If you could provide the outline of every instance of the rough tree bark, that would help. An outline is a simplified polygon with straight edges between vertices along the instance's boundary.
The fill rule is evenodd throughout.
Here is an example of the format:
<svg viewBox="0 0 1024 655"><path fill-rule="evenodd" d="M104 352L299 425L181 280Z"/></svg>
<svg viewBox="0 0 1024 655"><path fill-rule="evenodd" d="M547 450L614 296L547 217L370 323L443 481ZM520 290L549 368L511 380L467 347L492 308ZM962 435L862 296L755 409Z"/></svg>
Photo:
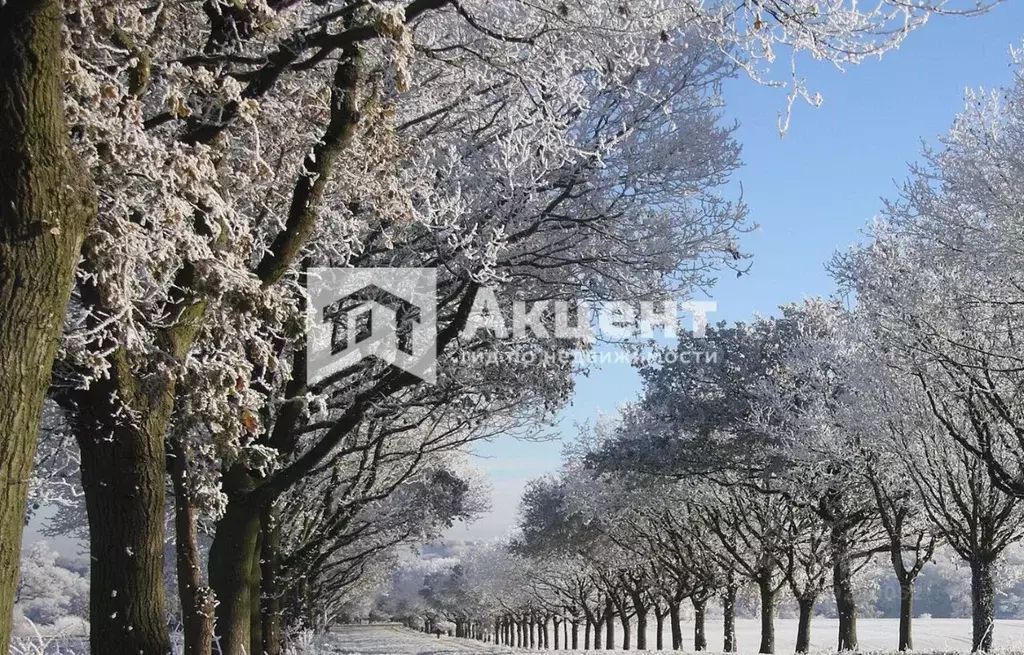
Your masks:
<svg viewBox="0 0 1024 655"><path fill-rule="evenodd" d="M260 510L244 499L245 489L253 483L248 475L236 469L225 475L224 484L230 498L224 515L217 523L215 536L209 554L209 580L218 600L217 615L217 629L222 655L246 655L250 647L252 634L252 608L259 605L258 599L251 598L259 560Z"/></svg>
<svg viewBox="0 0 1024 655"><path fill-rule="evenodd" d="M672 650L682 650L682 632L680 620L680 609L678 603L674 602L670 602L669 614L670 618L670 626L672 641Z"/></svg>
<svg viewBox="0 0 1024 655"><path fill-rule="evenodd" d="M854 650L858 650L856 599L853 588L852 544L850 542L848 531L841 526L837 525L832 527L830 537L833 556L833 588L839 621L838 640L838 651Z"/></svg>
<svg viewBox="0 0 1024 655"><path fill-rule="evenodd" d="M914 580L900 580L900 596L899 649L901 651L906 651L913 650L912 624L913 618L914 584Z"/></svg>
<svg viewBox="0 0 1024 655"><path fill-rule="evenodd" d="M734 575L731 570L728 575L728 579L725 592L723 596L723 652L736 652L737 646L735 624L737 604L737 586L735 582Z"/></svg>
<svg viewBox="0 0 1024 655"><path fill-rule="evenodd" d="M805 653L809 651L810 645L811 623L812 614L816 599L815 597L808 597L804 596L797 599L799 614L796 645L795 649L797 653Z"/></svg>
<svg viewBox="0 0 1024 655"><path fill-rule="evenodd" d="M280 560L280 525L276 509L271 505L263 509L261 516L261 586L260 599L262 654L267 655L281 655L283 643L283 617L279 576Z"/></svg>
<svg viewBox="0 0 1024 655"><path fill-rule="evenodd" d="M760 599L761 637L760 647L758 652L768 654L774 653L775 639L775 630L774 626L776 593L770 580L760 580L758 586Z"/></svg>
<svg viewBox="0 0 1024 655"><path fill-rule="evenodd" d="M615 633L614 625L615 617L614 603L610 595L606 597L605 609L606 619L605 650L612 651L615 647L614 643Z"/></svg>
<svg viewBox="0 0 1024 655"><path fill-rule="evenodd" d="M636 614L637 632L636 645L637 649L643 651L647 649L647 641L646 637L647 629L649 608L644 604L640 598L634 600L634 605Z"/></svg>
<svg viewBox="0 0 1024 655"><path fill-rule="evenodd" d="M664 625L666 613L656 606L655 609L656 633L656 650L660 651L664 650Z"/></svg>
<svg viewBox="0 0 1024 655"><path fill-rule="evenodd" d="M165 433L173 401L173 391L155 396L141 389L120 354L110 379L94 383L87 396L77 402L78 424L75 431L81 454L81 472L89 524L90 544L90 651L115 655L164 655L171 650L165 607L164 576L164 545L166 458ZM125 415L122 403L139 411L131 420L114 418Z"/></svg>
<svg viewBox="0 0 1024 655"><path fill-rule="evenodd" d="M995 587L991 562L980 558L970 560L971 574L972 625L972 652L982 651L986 652L991 650L993 638L994 608Z"/></svg>
<svg viewBox="0 0 1024 655"><path fill-rule="evenodd" d="M257 533L256 556L252 561L252 572L249 580L251 585L249 592L250 604L249 608L250 632L250 640L248 653L255 654L261 653L263 642L262 627L263 629L260 596L262 585L262 564L260 558L262 543L262 523L261 528ZM315 626L314 617L310 616L308 625ZM312 606L309 611L312 615Z"/></svg>
<svg viewBox="0 0 1024 655"><path fill-rule="evenodd" d="M0 526L0 654L7 654L15 589L18 580L21 541L29 483L42 410L82 243L89 225L96 214L96 193L87 172L71 149L62 98L62 62L61 37L64 10L59 0L23 0L0 4L0 258Z"/></svg>
<svg viewBox="0 0 1024 655"><path fill-rule="evenodd" d="M694 609L694 651L703 651L707 650L706 621L706 612L707 596L691 596L691 602Z"/></svg>
<svg viewBox="0 0 1024 655"><path fill-rule="evenodd" d="M188 453L179 440L173 439L169 442L168 470L172 479L175 503L176 570L179 596L182 608L183 639L185 655L211 655L212 647L215 601L212 590L205 584L197 534L197 513L188 482Z"/></svg>

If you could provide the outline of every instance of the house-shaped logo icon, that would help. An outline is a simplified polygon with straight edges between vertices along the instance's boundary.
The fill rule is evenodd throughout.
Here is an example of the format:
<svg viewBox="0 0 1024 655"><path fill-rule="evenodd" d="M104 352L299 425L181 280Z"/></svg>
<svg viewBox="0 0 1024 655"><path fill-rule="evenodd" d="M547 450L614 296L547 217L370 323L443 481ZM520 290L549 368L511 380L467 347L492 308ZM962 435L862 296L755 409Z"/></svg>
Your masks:
<svg viewBox="0 0 1024 655"><path fill-rule="evenodd" d="M418 306L375 285L370 285L345 298L340 299L324 308L322 319L332 324L331 353L336 355L355 345L372 338L388 338L394 335L396 349L410 356L414 355L412 340L414 323L420 322L420 310Z"/></svg>
<svg viewBox="0 0 1024 655"><path fill-rule="evenodd" d="M309 382L313 383L348 369L367 357L373 356L430 382L435 382L436 330L435 324L436 274L435 269L349 269L320 268L309 270L307 287L310 296L309 313L309 337L307 345Z"/></svg>

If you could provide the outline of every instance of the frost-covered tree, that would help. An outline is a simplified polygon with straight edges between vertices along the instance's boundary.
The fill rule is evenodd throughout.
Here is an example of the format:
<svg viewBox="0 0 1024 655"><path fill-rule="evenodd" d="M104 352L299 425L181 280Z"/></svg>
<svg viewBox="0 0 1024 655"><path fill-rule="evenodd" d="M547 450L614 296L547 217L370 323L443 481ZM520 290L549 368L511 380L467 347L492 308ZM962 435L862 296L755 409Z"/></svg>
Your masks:
<svg viewBox="0 0 1024 655"><path fill-rule="evenodd" d="M851 429L844 420L854 396L845 370L861 355L847 333L851 316L836 303L813 299L798 305L783 306L780 322L789 324L789 336L778 364L755 387L755 424L768 438L763 444L766 462L774 462L794 504L810 509L829 530L829 558L832 563L832 587L839 616L838 650L857 650L857 600L854 591L854 575L874 552L884 551L877 519L877 509L865 477L860 473L868 454L860 431Z"/></svg>
<svg viewBox="0 0 1024 655"><path fill-rule="evenodd" d="M974 648L986 648L991 639L992 565L1006 545L1018 538L1015 500L1005 495L1020 496L1021 426L1020 366L1017 344L1024 317L1020 313L1017 199L1022 84L1019 71L1015 86L1002 94L969 94L966 107L937 149L925 151L924 163L914 168L898 199L886 204L884 216L871 226L869 243L838 256L832 265L838 280L856 294L859 321L868 326L866 343L889 369L868 377L864 387L885 390L888 396L875 397L865 414L879 416L878 407L898 409L877 425L897 438L899 459L908 467L931 523L972 568Z"/></svg>
<svg viewBox="0 0 1024 655"><path fill-rule="evenodd" d="M757 587L760 606L760 638L759 653L775 653L775 616L780 592L786 585L787 580L783 564L791 537L787 532L793 508L780 493L763 493L772 483L767 480L761 480L761 489L754 488L735 476L730 476L723 484L711 484L703 487L696 502L697 509L710 532L718 542L714 551L721 559L723 567L731 567L739 575Z"/></svg>
<svg viewBox="0 0 1024 655"><path fill-rule="evenodd" d="M15 601L24 616L37 624L53 624L62 617L77 617L83 620L87 614L88 592L88 582L81 572L64 565L58 553L52 550L46 542L40 541L29 546L22 558L20 579L16 590Z"/></svg>
<svg viewBox="0 0 1024 655"><path fill-rule="evenodd" d="M1021 441L1020 361L1017 344L1024 315L1020 313L1019 201L1016 192L1021 180L1020 144L1024 138L1024 84L1019 56L1014 52L1015 85L1002 91L968 93L963 111L935 149L925 149L922 163L914 167L898 198L886 203L883 217L869 227L870 243L837 256L832 266L838 280L857 294L859 313L887 348L935 399L956 397L988 427L980 431L953 432L949 435L986 464L995 484L1009 493L1020 495L1024 446ZM944 412L942 400L930 406L941 422Z"/></svg>
<svg viewBox="0 0 1024 655"><path fill-rule="evenodd" d="M588 459L599 470L637 471L654 475L679 476L687 475L704 476L740 468L763 470L769 458L775 458L783 449L776 448L778 435L768 430L761 419L765 393L762 382L782 367L788 348L799 337L799 320L761 318L754 321L708 326L702 335L683 333L676 344L655 349L652 357L640 358L638 370L643 382L643 395L639 402L624 409L621 428L614 435L593 449ZM683 356L692 352L708 353L707 357L695 358Z"/></svg>
<svg viewBox="0 0 1024 655"><path fill-rule="evenodd" d="M418 29L406 30L399 14L352 6L337 13L305 6L288 10L276 21L247 7L229 21L193 19L132 7L87 12L71 29L76 49L75 109L88 159L110 184L101 227L88 243L67 355L68 385L60 397L78 430L98 564L93 570L97 636L115 613L113 588L153 589L162 510L163 445L175 409L175 435L195 440L195 460L226 471L210 571L228 651L247 641L251 599L243 582L256 554L254 537L263 509L322 462L385 399L418 381L370 365L311 389L298 365L304 354L293 336L302 298L299 253L311 264L364 267L445 263L439 291L441 379L437 393L450 396L508 389L511 375L462 376L453 352L478 288L488 283L514 284L524 299L581 296L626 297L686 288L695 278L661 284L695 257L705 263L691 270L699 277L731 247L730 231L743 212L707 193L734 164L735 148L716 121L714 85L733 65L704 38L670 31L662 40L649 15L594 14L595 21L613 21L633 37L612 39L582 14L522 16L545 33L544 38L508 40L477 21L504 18L419 2L404 14ZM328 57L335 44L310 45L312 58L299 67L299 38L333 25L366 46L344 45L340 64ZM569 368L556 375L541 370L523 399L546 404L565 392ZM94 59L123 72L111 98L93 91L105 84L90 77ZM595 75L594 61L617 52L648 62ZM147 616L117 618L133 625L154 625L161 600L129 607ZM110 125L106 105L128 107L136 124ZM126 137L111 167L102 136ZM276 64L247 72L246 53L273 58ZM174 66L159 64L163 41L172 44ZM249 32L234 29L243 14L263 27ZM134 260L117 235L137 235ZM130 57L141 40L153 40L146 57ZM519 50L513 76L498 62ZM191 47L206 54L182 64L179 54ZM550 61L562 60L562 82L550 77ZM639 146L655 132L664 151ZM669 237L660 250L646 248L655 235ZM139 486L148 491L128 497L117 489ZM100 42L122 43L126 59ZM332 167L341 149L347 152L346 167ZM431 83L406 86L411 72ZM134 175L155 163L157 170L148 179ZM135 517L105 526L109 516ZM136 89L130 81L156 72ZM310 417L309 394L320 398ZM147 273L123 276L126 267Z"/></svg>
<svg viewBox="0 0 1024 655"><path fill-rule="evenodd" d="M1007 495L995 487L983 463L960 447L936 426L933 430L905 446L907 450L906 469L917 487L921 501L929 518L946 541L970 566L973 628L972 650L990 651L993 639L995 588L995 570L1005 549L1024 537L1024 511L1018 499ZM970 422L970 418L964 415L962 422Z"/></svg>
<svg viewBox="0 0 1024 655"><path fill-rule="evenodd" d="M275 653L282 629L292 631L302 627L325 629L321 617L337 614L324 609L342 606L353 594L352 587L365 585L366 570L380 568L380 561L403 545L429 542L459 520L470 520L486 507L486 499L469 471L462 471L441 460L433 464L419 465L417 456L368 447L374 453L359 457L360 471L347 470L344 462L336 460L324 474L310 477L283 498L266 519L276 525L265 531L261 551L261 610L264 616L260 632L263 652ZM319 502L311 504L309 498L320 498Z"/></svg>
<svg viewBox="0 0 1024 655"><path fill-rule="evenodd" d="M872 327L868 321L858 322L856 313L846 336L855 343L851 355L837 362L850 392L835 417L848 430L858 435L861 452L859 474L867 483L876 508L878 521L888 540L889 559L900 589L900 625L898 646L901 651L913 649L912 629L915 581L935 553L940 540L940 531L929 521L911 477L905 475L906 445L919 439L922 432L933 428L925 398L915 391L918 386L882 355L887 347L872 337Z"/></svg>
<svg viewBox="0 0 1024 655"><path fill-rule="evenodd" d="M667 613L670 623L672 649L681 649L683 638L680 622L681 604L688 599L693 606L694 618L694 649L699 651L708 648L705 622L708 601L720 592L725 592L725 643L735 646L735 633L730 628L735 612L735 596L729 602L728 593L735 594L736 589L727 583L731 565L724 566L713 550L714 541L703 538L707 531L699 511L694 507L695 500L692 487L686 483L669 482L656 478L631 477L629 484L641 492L631 494L632 507L619 518L627 526L623 542L636 544L637 553L649 561L657 625L658 650L663 646L663 622Z"/></svg>
<svg viewBox="0 0 1024 655"><path fill-rule="evenodd" d="M641 401L627 411L619 433L589 456L598 470L636 471L670 477L712 477L734 484L736 477L755 490L764 479L763 493L782 495L792 510L808 510L827 526L833 589L840 618L839 649L856 649L856 607L853 583L855 573L880 546L875 505L858 463L865 453L859 432L848 428L842 420L849 394L841 368L848 351L842 326L847 319L842 309L832 302L813 300L782 307L778 317L763 317L747 323L709 327L703 336L684 335L674 347L676 353L711 352L698 361L683 357L650 358L638 368L645 384Z"/></svg>
<svg viewBox="0 0 1024 655"><path fill-rule="evenodd" d="M298 357L304 264L366 267L443 264L441 352L462 348L456 334L480 286L492 282L514 283L527 300L583 296L633 298L688 289L734 251L730 234L743 213L710 191L735 164L735 148L717 122L714 86L736 64L763 78L780 45L843 64L883 53L945 3L881 2L871 10L814 0L797 3L544 2L503 5L447 0L392 2L116 3L79 2L66 12L65 99L73 143L97 189L87 202L60 202L65 185L41 196L60 210L98 203L101 214L85 240L62 359L59 399L71 418L79 440L92 539L92 642L107 652L165 652L168 647L161 584L167 441L194 440L179 450L199 484L174 498L220 517L210 580L219 596L221 643L233 655L249 644L257 528L262 511L328 458L378 401L416 382L370 365L332 382L321 434L293 441L298 424L307 424L310 396L325 396L327 387L307 388ZM39 28L49 29L46 57L13 59L47 62L49 100L57 100L59 3L5 4L5 17L26 7L45 9L10 22L15 51ZM56 265L42 267L55 275L75 265L83 220ZM563 370L540 388L558 399L569 373ZM60 293L46 298L50 318L63 310ZM27 341L5 340L14 354L31 353ZM12 93L16 110L44 106ZM38 90L32 70L13 85ZM20 370L40 371L37 388L50 368L47 361ZM4 515L21 519L14 501L3 504ZM8 130L16 150L30 140Z"/></svg>

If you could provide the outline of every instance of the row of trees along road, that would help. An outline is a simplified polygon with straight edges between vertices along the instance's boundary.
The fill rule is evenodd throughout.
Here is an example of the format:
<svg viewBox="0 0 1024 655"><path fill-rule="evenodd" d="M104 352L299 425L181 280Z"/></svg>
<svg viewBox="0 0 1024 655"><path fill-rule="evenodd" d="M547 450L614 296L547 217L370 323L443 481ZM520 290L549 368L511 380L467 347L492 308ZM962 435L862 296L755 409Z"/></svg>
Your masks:
<svg viewBox="0 0 1024 655"><path fill-rule="evenodd" d="M560 473L530 482L523 496L518 529L510 542L469 547L452 566L422 578L428 630L438 621L453 620L459 633L528 648L683 649L682 604L692 605L694 650L707 650L706 620L709 602L721 602L724 650L737 651L735 624L738 597L760 608L760 653L775 653L775 611L784 594L790 596L798 609L796 651L809 652L815 605L831 592L838 618L838 650L858 649L856 574L875 559L887 560L900 589L899 650L913 650L914 582L940 546L950 549L969 566L974 651L992 650L995 588L1001 556L1024 537L1024 503L997 485L985 462L948 433L952 429L992 430L990 419L902 376L893 350L878 355L876 333L863 317L833 302L814 300L781 308L780 317L709 329L705 341L724 359L707 365L675 359L672 364L640 367L646 385L641 400L586 432L569 449ZM698 340L686 337L678 351L693 352ZM653 623L656 643L648 644L648 626ZM410 611L409 624L423 626Z"/></svg>
<svg viewBox="0 0 1024 655"><path fill-rule="evenodd" d="M660 650L665 617L669 617L673 648L681 648L680 603L693 604L695 649L706 648L705 615L709 599L722 599L725 650L734 651L737 589L755 587L760 606L762 653L775 652L774 612L781 594L790 593L799 609L797 651L807 652L814 604L830 589L839 619L837 648L858 649L855 576L874 556L887 558L900 589L899 650L913 649L914 582L940 546L951 550L969 566L973 651L992 649L997 572L1008 548L1024 539L1024 405L1019 340L1023 329L1019 190L1024 184L1024 79L1019 60L1016 84L998 95L968 94L965 110L935 150L927 150L899 196L869 228L870 240L835 256L829 266L842 290L855 296L855 308L821 298L781 307L778 316L710 327L704 336L684 335L675 346L678 357L637 357L644 392L615 417L587 430L569 450L560 474L531 482L522 501L519 531L497 563L478 555L444 581L469 596L458 600L474 620L493 623L498 641L516 645L547 644L548 623L571 625L572 645L588 647L612 649L619 623L624 646L645 649L647 617L655 617ZM685 357L695 351L715 356Z"/></svg>
<svg viewBox="0 0 1024 655"><path fill-rule="evenodd" d="M739 255L733 240L746 212L717 191L738 163L738 146L720 120L719 82L740 70L766 82L775 48L784 46L844 65L894 48L935 9L974 11L976 2L883 2L868 10L820 0L789 2L569 1L492 3L470 0L392 2L265 0L186 3L26 0L0 4L0 304L0 610L0 653L6 652L32 458L40 435L71 434L78 447L90 546L92 652L163 655L170 650L163 573L168 489L173 499L175 561L187 652L209 653L214 630L223 653L279 652L288 621L310 620L306 603L337 581L354 581L394 543L422 538L467 511L445 453L474 439L536 421L563 402L571 387L571 366L463 368L459 355L494 348L493 337L464 325L481 288L496 288L522 300L654 300L685 295ZM371 361L309 385L303 348L305 271L317 267L437 267L439 278L437 386ZM388 499L438 475L447 481L416 528L403 532ZM578 345L530 337L514 345L537 352ZM49 398L57 426L40 433L41 410ZM302 493L324 493L323 503L301 503ZM208 537L209 581L201 571Z"/></svg>

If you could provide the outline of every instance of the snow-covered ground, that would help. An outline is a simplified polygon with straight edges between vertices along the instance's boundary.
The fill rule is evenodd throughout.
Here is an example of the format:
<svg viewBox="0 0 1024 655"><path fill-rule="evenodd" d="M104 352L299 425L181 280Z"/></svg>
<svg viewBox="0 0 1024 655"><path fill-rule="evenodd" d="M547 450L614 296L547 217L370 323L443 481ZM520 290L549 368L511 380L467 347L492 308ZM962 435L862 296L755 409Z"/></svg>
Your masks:
<svg viewBox="0 0 1024 655"><path fill-rule="evenodd" d="M485 644L477 641L448 637L436 637L395 625L357 625L355 626L340 626L333 629L332 634L320 641L316 655L416 655L495 654L517 652L512 649Z"/></svg>
<svg viewBox="0 0 1024 655"><path fill-rule="evenodd" d="M529 652L463 639L427 635L395 624L337 626L330 634L315 638L315 643L304 649L302 655L493 655ZM915 625L915 647L918 654L934 653L938 654L967 653L970 647L970 621L963 619L918 619ZM893 653L896 640L897 621L889 619L860 619L858 632L863 653ZM83 655L89 651L83 639L40 637L14 644L12 655ZM996 653L1008 655L1024 655L1024 620L996 621ZM836 621L817 618L812 626L814 653L832 653ZM759 630L757 620L737 620L737 634L741 655L754 655L759 643ZM796 620L781 619L776 621L776 652L782 654L792 653L795 642ZM721 648L720 622L708 621L709 643L712 653ZM685 650L692 653L692 631L685 633ZM649 632L649 646L653 650L655 641L653 631ZM616 633L618 650L621 645L621 630Z"/></svg>
<svg viewBox="0 0 1024 655"><path fill-rule="evenodd" d="M321 642L315 655L452 655L469 653L479 655L524 652L519 650L448 637L437 638L397 626L369 626L340 626ZM962 619L918 619L915 626L915 646L917 652L967 653L970 647L970 621ZM880 651L895 648L897 621L889 619L860 619L858 630L862 649ZM1016 654L1024 653L1024 621L996 621L996 647L1001 652ZM756 653L759 641L758 622L754 620L737 620L737 634L741 655ZM835 636L836 621L827 619L815 619L812 642L817 652L825 652L831 647ZM795 642L796 620L779 619L776 624L776 653L792 653ZM720 623L709 621L709 647L713 650L721 648ZM691 634L686 632L685 650L693 652ZM649 638L649 646L654 649L653 632ZM619 631L617 640L622 639Z"/></svg>

